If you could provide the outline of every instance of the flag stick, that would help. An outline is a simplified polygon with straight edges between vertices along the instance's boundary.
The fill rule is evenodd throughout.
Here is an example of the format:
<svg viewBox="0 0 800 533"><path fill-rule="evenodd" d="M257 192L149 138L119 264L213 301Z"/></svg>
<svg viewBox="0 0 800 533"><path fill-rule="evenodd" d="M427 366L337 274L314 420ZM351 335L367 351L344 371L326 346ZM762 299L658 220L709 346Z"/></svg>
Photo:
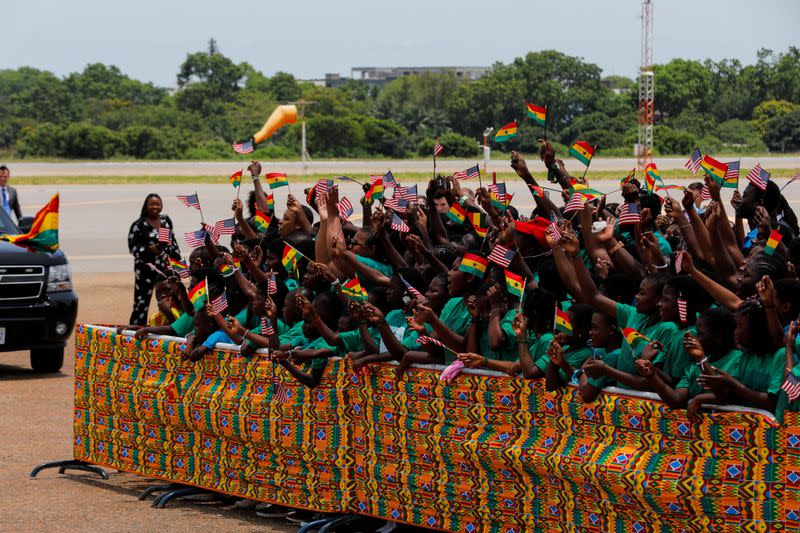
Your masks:
<svg viewBox="0 0 800 533"><path fill-rule="evenodd" d="M581 181L583 181L585 180L585 176L587 172L592 159L590 159L588 163L585 168L584 172L582 176ZM594 145L593 148L593 152L592 157L593 159L594 153L595 151L596 153L597 145Z"/></svg>
<svg viewBox="0 0 800 533"><path fill-rule="evenodd" d="M241 175L240 178L239 184L237 188L237 192L236 199L239 199L240 195L241 188L242 182ZM242 171L243 173L243 168Z"/></svg>
<svg viewBox="0 0 800 533"><path fill-rule="evenodd" d="M203 213L201 205L197 191L195 191L195 196L197 197L198 205L198 209L200 212L201 220L202 225L203 223L203 227L205 227L205 225Z"/></svg>
<svg viewBox="0 0 800 533"><path fill-rule="evenodd" d="M482 182L481 178L479 165L476 164L477 167L478 165L478 174L479 184L479 188L482 188Z"/></svg>
<svg viewBox="0 0 800 533"><path fill-rule="evenodd" d="M547 130L548 112L548 108L549 107L545 106L545 114L544 127L543 140L547 140L547 133L546 135Z"/></svg>
<svg viewBox="0 0 800 533"><path fill-rule="evenodd" d="M520 299L518 305L518 313L522 315L521 309L523 301L526 286L527 282L527 278L526 276L523 280L522 290L520 295Z"/></svg>

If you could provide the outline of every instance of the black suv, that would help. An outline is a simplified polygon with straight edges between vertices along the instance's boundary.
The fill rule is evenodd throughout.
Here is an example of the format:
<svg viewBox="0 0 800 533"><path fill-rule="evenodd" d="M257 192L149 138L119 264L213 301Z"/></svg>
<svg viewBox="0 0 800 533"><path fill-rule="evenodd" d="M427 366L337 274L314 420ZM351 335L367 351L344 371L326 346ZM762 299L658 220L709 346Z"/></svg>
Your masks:
<svg viewBox="0 0 800 533"><path fill-rule="evenodd" d="M62 366L65 345L72 332L77 315L78 299L72 285L70 268L66 257L61 250L51 253L29 251L25 248L0 240L0 352L30 350L31 367L38 372L58 372ZM33 217L23 217L18 228L4 210L0 208L0 234L19 234L28 230Z"/></svg>

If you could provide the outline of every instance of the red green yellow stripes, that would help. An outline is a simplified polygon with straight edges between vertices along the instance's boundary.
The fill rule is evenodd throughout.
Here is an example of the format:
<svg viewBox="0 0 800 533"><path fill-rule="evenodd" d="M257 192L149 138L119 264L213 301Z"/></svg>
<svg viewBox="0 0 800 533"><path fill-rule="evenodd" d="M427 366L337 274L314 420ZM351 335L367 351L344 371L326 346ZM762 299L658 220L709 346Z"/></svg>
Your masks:
<svg viewBox="0 0 800 533"><path fill-rule="evenodd" d="M595 147L584 141L577 141L569 148L569 154L588 166L595 152Z"/></svg>
<svg viewBox="0 0 800 533"><path fill-rule="evenodd" d="M466 253L463 257L459 266L459 270L464 272L481 278L483 277L488 266L488 259L482 257L476 254Z"/></svg>
<svg viewBox="0 0 800 533"><path fill-rule="evenodd" d="M514 273L508 270L505 270L505 278L508 292L516 297L521 298L524 290L524 282L522 276Z"/></svg>
<svg viewBox="0 0 800 533"><path fill-rule="evenodd" d="M717 160L707 155L705 155L700 163L702 169L714 179L720 183L724 182L725 175L728 169L728 165Z"/></svg>
<svg viewBox="0 0 800 533"><path fill-rule="evenodd" d="M259 232L266 232L271 222L272 218L269 213L265 213L257 209L253 219L253 223Z"/></svg>
<svg viewBox="0 0 800 533"><path fill-rule="evenodd" d="M544 126L546 122L547 109L544 107L538 106L527 102L527 111L528 117L532 119L537 123L542 126Z"/></svg>
<svg viewBox="0 0 800 533"><path fill-rule="evenodd" d="M565 333L570 336L573 332L573 327L571 321L567 312L561 310L557 305L555 309L555 314L554 323L555 331Z"/></svg>
<svg viewBox="0 0 800 533"><path fill-rule="evenodd" d="M642 344L647 343L650 339L640 333L636 330L632 328L624 328L622 333L626 341L632 349L635 349Z"/></svg>
<svg viewBox="0 0 800 533"><path fill-rule="evenodd" d="M464 208L460 205L458 203L454 203L450 208L447 214L448 218L459 224L463 224L465 220L466 216L466 212Z"/></svg>
<svg viewBox="0 0 800 533"><path fill-rule="evenodd" d="M59 195L57 192L48 202L35 216L30 231L24 234L14 235L0 235L0 239L17 245L29 247L37 251L46 251L51 252L56 251L59 247L59 236L58 232L59 212Z"/></svg>
<svg viewBox="0 0 800 533"><path fill-rule="evenodd" d="M783 235L777 230L772 230L766 243L763 251L765 255L772 255L779 245L783 237Z"/></svg>
<svg viewBox="0 0 800 533"><path fill-rule="evenodd" d="M499 129L495 136L495 142L504 142L516 137L518 134L517 123L515 119L513 122L507 124Z"/></svg>
<svg viewBox="0 0 800 533"><path fill-rule="evenodd" d="M341 292L347 297L353 300L361 302L368 300L368 295L361 285L358 278L353 278L341 285Z"/></svg>
<svg viewBox="0 0 800 533"><path fill-rule="evenodd" d="M206 282L207 281L203 280L189 290L188 295L189 299L193 305L196 309L200 309L206 303L207 299L207 289Z"/></svg>

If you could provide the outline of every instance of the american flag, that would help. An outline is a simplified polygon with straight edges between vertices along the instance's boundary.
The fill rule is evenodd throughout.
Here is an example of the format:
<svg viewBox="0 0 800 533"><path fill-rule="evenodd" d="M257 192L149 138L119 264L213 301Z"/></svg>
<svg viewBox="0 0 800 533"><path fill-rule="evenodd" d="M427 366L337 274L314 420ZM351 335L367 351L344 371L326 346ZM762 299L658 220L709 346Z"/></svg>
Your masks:
<svg viewBox="0 0 800 533"><path fill-rule="evenodd" d="M168 228L163 226L157 229L157 237L158 241L167 244L171 244L172 238L171 230Z"/></svg>
<svg viewBox="0 0 800 533"><path fill-rule="evenodd" d="M740 162L739 160L727 163L728 167L726 173L724 177L725 180L734 179L738 182L740 169Z"/></svg>
<svg viewBox="0 0 800 533"><path fill-rule="evenodd" d="M476 179L480 177L479 167L477 164L474 166L469 168L462 171L458 171L453 174L453 177L458 180Z"/></svg>
<svg viewBox="0 0 800 533"><path fill-rule="evenodd" d="M216 243L222 235L231 235L235 233L235 220L236 219L232 218L221 220L216 222L212 230L212 238Z"/></svg>
<svg viewBox="0 0 800 533"><path fill-rule="evenodd" d="M397 183L391 171L389 170L382 178L383 180L383 184L385 188L392 188L397 186Z"/></svg>
<svg viewBox="0 0 800 533"><path fill-rule="evenodd" d="M438 156L442 153L444 149L442 145L440 143L438 139L437 138L433 151L433 156L434 158Z"/></svg>
<svg viewBox="0 0 800 533"><path fill-rule="evenodd" d="M410 230L409 226L399 217L397 213L393 213L391 224L391 228L398 231L403 232L409 232Z"/></svg>
<svg viewBox="0 0 800 533"><path fill-rule="evenodd" d="M232 147L235 152L241 154L248 154L254 151L254 146L253 141L249 140L241 143L232 143Z"/></svg>
<svg viewBox="0 0 800 533"><path fill-rule="evenodd" d="M333 181L328 179L320 179L316 185L315 190L316 191L315 195L316 203L320 205L323 197L333 185Z"/></svg>
<svg viewBox="0 0 800 533"><path fill-rule="evenodd" d="M791 372L787 377L781 388L785 391L789 400L793 401L800 397L800 380Z"/></svg>
<svg viewBox="0 0 800 533"><path fill-rule="evenodd" d="M205 240L206 230L204 227L203 229L197 230L193 232L189 232L185 233L185 238L187 245L191 248L195 248L200 247L205 245Z"/></svg>
<svg viewBox="0 0 800 533"><path fill-rule="evenodd" d="M504 268L508 268L516 252L497 243L491 251L488 257L489 260L496 263Z"/></svg>
<svg viewBox="0 0 800 533"><path fill-rule="evenodd" d="M339 213L341 218L346 221L353 213L353 208L352 204L348 198L344 197L337 205Z"/></svg>
<svg viewBox="0 0 800 533"><path fill-rule="evenodd" d="M424 302L426 300L424 296L415 288L400 274L400 279L408 291L414 297L420 302Z"/></svg>
<svg viewBox="0 0 800 533"><path fill-rule="evenodd" d="M688 301L682 298L680 296L677 301L678 306L679 318L682 324L686 324L688 320Z"/></svg>
<svg viewBox="0 0 800 533"><path fill-rule="evenodd" d="M273 295L277 293L276 273L272 272L270 278L268 279L267 286L267 291L269 295Z"/></svg>
<svg viewBox="0 0 800 533"><path fill-rule="evenodd" d="M389 208L398 213L406 213L407 211L408 202L404 199L399 199L395 198L386 199L383 206Z"/></svg>
<svg viewBox="0 0 800 533"><path fill-rule="evenodd" d="M621 225L641 223L641 219L638 205L630 203L625 203L620 210L618 219L618 223Z"/></svg>
<svg viewBox="0 0 800 533"><path fill-rule="evenodd" d="M418 185L408 186L400 186L399 184L395 190L394 198L398 200L406 200L412 202L416 202L418 198Z"/></svg>
<svg viewBox="0 0 800 533"><path fill-rule="evenodd" d="M695 148L695 149L688 161L685 163L685 167L689 170L694 174L697 174L701 167L702 155L699 148Z"/></svg>
<svg viewBox="0 0 800 533"><path fill-rule="evenodd" d="M269 318L265 316L261 316L261 332L263 336L271 336L275 334L274 329Z"/></svg>
<svg viewBox="0 0 800 533"><path fill-rule="evenodd" d="M559 241L561 238L561 234L555 222L551 222L551 223L548 227L551 233L553 238L555 241Z"/></svg>
<svg viewBox="0 0 800 533"><path fill-rule="evenodd" d="M192 195L177 195L177 198L187 207L193 208L200 210L200 206L199 199L197 193Z"/></svg>
<svg viewBox="0 0 800 533"><path fill-rule="evenodd" d="M227 299L225 291L224 291L216 297L211 301L211 306L215 313L220 314L224 312L227 309L228 305Z"/></svg>
<svg viewBox="0 0 800 533"><path fill-rule="evenodd" d="M576 211L580 211L584 205L583 196L579 193L575 192L572 196L564 208L564 212L567 213Z"/></svg>
<svg viewBox="0 0 800 533"><path fill-rule="evenodd" d="M507 203L507 192L505 183L494 183L488 185L488 190L495 195L498 201L502 203Z"/></svg>
<svg viewBox="0 0 800 533"><path fill-rule="evenodd" d="M445 344L437 339L427 336L421 336L416 340L417 344L421 345L428 344L428 343L443 347L446 347Z"/></svg>
<svg viewBox="0 0 800 533"><path fill-rule="evenodd" d="M711 199L710 191L706 185L703 185L702 189L701 190L701 200L706 201Z"/></svg>
<svg viewBox="0 0 800 533"><path fill-rule="evenodd" d="M762 191L766 189L768 181L769 181L771 174L760 167L760 164L756 164L756 166L746 175L746 179L751 183Z"/></svg>

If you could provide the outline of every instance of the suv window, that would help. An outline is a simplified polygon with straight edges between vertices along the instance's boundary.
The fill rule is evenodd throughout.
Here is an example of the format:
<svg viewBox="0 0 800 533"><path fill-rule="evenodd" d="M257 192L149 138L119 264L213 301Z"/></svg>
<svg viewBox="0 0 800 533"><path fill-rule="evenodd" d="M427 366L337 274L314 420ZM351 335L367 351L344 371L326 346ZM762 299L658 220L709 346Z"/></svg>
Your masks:
<svg viewBox="0 0 800 533"><path fill-rule="evenodd" d="M0 234L10 234L14 235L19 233L17 226L13 222L9 215L5 211L5 210L0 208Z"/></svg>

